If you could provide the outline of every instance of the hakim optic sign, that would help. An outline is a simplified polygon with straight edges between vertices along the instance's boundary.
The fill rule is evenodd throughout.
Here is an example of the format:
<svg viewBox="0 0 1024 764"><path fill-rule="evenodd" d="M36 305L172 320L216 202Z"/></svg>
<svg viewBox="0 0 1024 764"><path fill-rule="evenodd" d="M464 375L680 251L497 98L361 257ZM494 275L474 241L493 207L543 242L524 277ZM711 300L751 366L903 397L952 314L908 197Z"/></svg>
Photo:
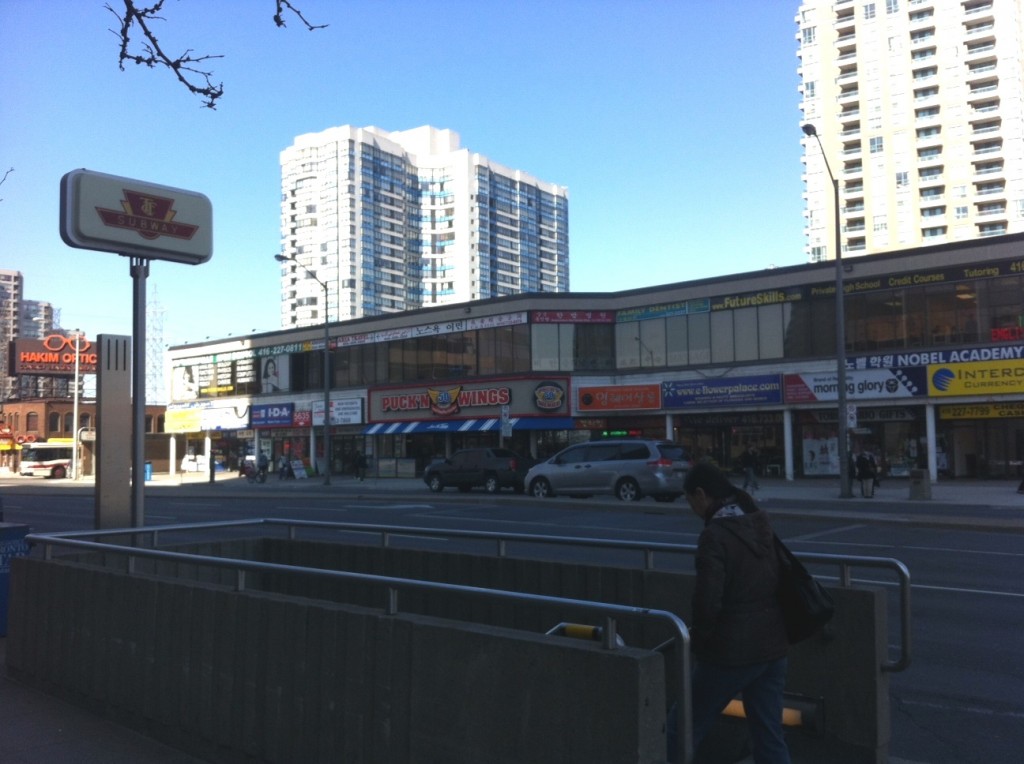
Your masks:
<svg viewBox="0 0 1024 764"><path fill-rule="evenodd" d="M61 180L60 234L65 243L70 247L112 252L123 255L195 265L206 262L212 256L212 204L203 194L81 169L67 173Z"/></svg>
<svg viewBox="0 0 1024 764"><path fill-rule="evenodd" d="M42 339L19 339L11 342L10 351L9 367L14 375L29 374L52 376L73 376L75 372L77 342L78 368L79 373L86 374L96 373L98 358L97 350L89 339L69 337L58 334L52 334Z"/></svg>

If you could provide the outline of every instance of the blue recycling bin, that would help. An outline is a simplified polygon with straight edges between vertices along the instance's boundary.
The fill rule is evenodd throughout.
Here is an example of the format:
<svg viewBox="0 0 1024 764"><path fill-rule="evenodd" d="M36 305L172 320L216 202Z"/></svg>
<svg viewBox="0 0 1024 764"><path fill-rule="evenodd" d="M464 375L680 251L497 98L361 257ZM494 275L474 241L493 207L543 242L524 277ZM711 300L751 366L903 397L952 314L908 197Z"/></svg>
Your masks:
<svg viewBox="0 0 1024 764"><path fill-rule="evenodd" d="M144 481L148 482L153 480L153 469L152 462L146 461L144 464Z"/></svg>
<svg viewBox="0 0 1024 764"><path fill-rule="evenodd" d="M25 539L30 531L29 526L21 524L7 523L0 522L0 636L7 636L11 564L12 558L27 556L29 552L29 546Z"/></svg>

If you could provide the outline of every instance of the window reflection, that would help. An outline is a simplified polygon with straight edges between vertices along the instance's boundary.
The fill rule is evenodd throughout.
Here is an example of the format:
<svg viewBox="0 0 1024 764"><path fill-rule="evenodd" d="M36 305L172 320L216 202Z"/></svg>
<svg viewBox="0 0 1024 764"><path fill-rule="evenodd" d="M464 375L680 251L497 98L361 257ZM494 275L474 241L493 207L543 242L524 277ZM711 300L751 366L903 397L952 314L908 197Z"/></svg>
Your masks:
<svg viewBox="0 0 1024 764"><path fill-rule="evenodd" d="M835 290L819 284L801 293L795 286L790 300L753 306L747 303L732 310L713 310L695 311L614 323L520 324L350 346L330 351L332 388L427 382L535 372L572 372L682 368L722 363L835 358ZM848 294L845 303L847 352L868 353L963 346L978 343L1024 342L1024 282L1019 275L953 283L932 283ZM243 394L258 390L251 359L218 363L216 381L199 385L199 398ZM295 392L323 389L321 349L282 356Z"/></svg>

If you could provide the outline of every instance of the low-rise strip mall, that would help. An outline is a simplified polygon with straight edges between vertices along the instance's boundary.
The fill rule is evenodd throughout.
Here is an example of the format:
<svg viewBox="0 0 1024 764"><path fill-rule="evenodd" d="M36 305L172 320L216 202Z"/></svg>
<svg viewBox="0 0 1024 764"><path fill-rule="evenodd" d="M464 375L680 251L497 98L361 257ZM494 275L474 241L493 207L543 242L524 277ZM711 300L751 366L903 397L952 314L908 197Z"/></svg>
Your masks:
<svg viewBox="0 0 1024 764"><path fill-rule="evenodd" d="M672 439L687 446L693 455L731 467L749 443L757 447L764 474L794 479L838 475L834 262L801 265L610 293L526 294L330 324L330 455L323 455L323 325L175 346L168 350L171 379L166 431L186 434L189 452L212 455L229 469L258 449L273 459L303 460L310 472L344 473L357 450L370 456L372 473L415 476L433 459L463 447L501 444L540 459L569 444L613 433ZM925 469L931 477L1009 478L1020 474L1024 446L1024 235L1012 235L844 260L847 376L851 446L874 452L885 476L906 477L912 469Z"/></svg>

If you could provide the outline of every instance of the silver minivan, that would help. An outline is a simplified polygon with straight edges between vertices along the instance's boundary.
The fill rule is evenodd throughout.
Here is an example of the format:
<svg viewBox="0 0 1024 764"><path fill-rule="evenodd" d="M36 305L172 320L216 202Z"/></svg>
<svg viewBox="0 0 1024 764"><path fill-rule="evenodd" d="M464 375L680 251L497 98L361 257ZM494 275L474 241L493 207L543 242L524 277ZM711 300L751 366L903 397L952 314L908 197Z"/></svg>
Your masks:
<svg viewBox="0 0 1024 764"><path fill-rule="evenodd" d="M571 446L531 468L526 476L525 483L528 491L532 496L540 498L561 494L576 496L599 494L612 494L624 501L633 501L650 495L658 501L672 501L683 494L683 481L691 463L683 447L668 441L630 439L626 440L598 440Z"/></svg>

